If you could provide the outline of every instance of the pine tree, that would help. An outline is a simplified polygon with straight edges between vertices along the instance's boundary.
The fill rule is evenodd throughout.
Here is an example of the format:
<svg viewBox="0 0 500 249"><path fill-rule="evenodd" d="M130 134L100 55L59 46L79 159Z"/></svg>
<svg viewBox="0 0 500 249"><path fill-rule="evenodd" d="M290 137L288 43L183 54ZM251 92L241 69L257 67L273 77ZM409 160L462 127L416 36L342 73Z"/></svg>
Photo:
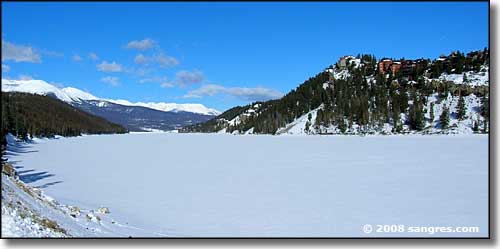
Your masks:
<svg viewBox="0 0 500 249"><path fill-rule="evenodd" d="M481 106L480 111L481 109L481 115L486 118L489 118L489 96L485 95L481 100Z"/></svg>
<svg viewBox="0 0 500 249"><path fill-rule="evenodd" d="M337 119L338 129L342 132L340 133L345 133L347 128L345 122L346 121L342 118L341 117L338 121Z"/></svg>
<svg viewBox="0 0 500 249"><path fill-rule="evenodd" d="M435 118L434 111L434 102L431 102L430 107L430 120L431 124L433 123Z"/></svg>
<svg viewBox="0 0 500 249"><path fill-rule="evenodd" d="M475 133L479 132L479 124L477 120L475 122L474 120L473 126L473 130Z"/></svg>
<svg viewBox="0 0 500 249"><path fill-rule="evenodd" d="M465 100L463 96L461 94L459 99L458 106L457 116L459 120L463 120L466 116L466 111Z"/></svg>
<svg viewBox="0 0 500 249"><path fill-rule="evenodd" d="M421 103L421 99L418 97L416 93L413 93L413 103L409 110L409 122L412 129L419 130L419 131L423 129L425 125L425 122L423 108L423 104Z"/></svg>
<svg viewBox="0 0 500 249"><path fill-rule="evenodd" d="M310 127L310 121L308 120L305 125L305 129L306 133L309 133Z"/></svg>
<svg viewBox="0 0 500 249"><path fill-rule="evenodd" d="M441 128L443 129L447 129L449 125L450 120L449 113L450 115L448 107L444 107L443 110L443 111L440 116L440 120Z"/></svg>

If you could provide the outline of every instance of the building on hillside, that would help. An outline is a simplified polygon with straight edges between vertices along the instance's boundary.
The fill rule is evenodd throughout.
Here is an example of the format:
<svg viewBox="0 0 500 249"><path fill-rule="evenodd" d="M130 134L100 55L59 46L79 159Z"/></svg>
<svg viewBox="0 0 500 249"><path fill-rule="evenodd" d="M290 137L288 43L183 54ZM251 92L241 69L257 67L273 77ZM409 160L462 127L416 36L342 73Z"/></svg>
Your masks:
<svg viewBox="0 0 500 249"><path fill-rule="evenodd" d="M414 61L410 60L405 60L401 61L401 71L403 76L409 76L414 72L416 68L416 64Z"/></svg>
<svg viewBox="0 0 500 249"><path fill-rule="evenodd" d="M391 59L382 59L379 63L378 65L379 73L383 74L388 73L393 62Z"/></svg>
<svg viewBox="0 0 500 249"><path fill-rule="evenodd" d="M415 67L416 70L419 71L423 71L427 66L429 62L427 61L429 60L422 59L418 59L414 61Z"/></svg>
<svg viewBox="0 0 500 249"><path fill-rule="evenodd" d="M342 56L337 63L337 66L341 69L345 69L347 66L349 61L353 59L354 59L354 57L349 55L345 55L347 56Z"/></svg>
<svg viewBox="0 0 500 249"><path fill-rule="evenodd" d="M391 71L393 75L397 74L401 69L402 65L402 63L398 61L394 62L393 62L390 67Z"/></svg>
<svg viewBox="0 0 500 249"><path fill-rule="evenodd" d="M485 50L483 51L473 51L468 53L466 57L466 58L474 60L483 60L489 56L489 50Z"/></svg>
<svg viewBox="0 0 500 249"><path fill-rule="evenodd" d="M383 74L387 74L389 73L393 74L393 75L398 73L401 72L403 76L409 76L413 74L417 67L417 65L421 65L423 60L417 63L417 61L409 60L394 61L390 59L382 59L378 64L379 73Z"/></svg>

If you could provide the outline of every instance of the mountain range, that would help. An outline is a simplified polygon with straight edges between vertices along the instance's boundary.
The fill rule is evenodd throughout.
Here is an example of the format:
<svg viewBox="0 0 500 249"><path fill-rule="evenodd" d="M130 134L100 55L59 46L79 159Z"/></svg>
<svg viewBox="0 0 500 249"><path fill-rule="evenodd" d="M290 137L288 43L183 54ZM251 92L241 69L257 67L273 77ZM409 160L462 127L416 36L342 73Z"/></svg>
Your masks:
<svg viewBox="0 0 500 249"><path fill-rule="evenodd" d="M126 100L118 100L99 98L89 93L79 89L71 87L60 88L53 85L42 80L18 80L2 79L2 92L18 92L49 96L60 100L89 113L106 119L114 123L120 124L131 131L174 130L186 125L190 125L209 120L219 113L217 110L208 108L201 104L153 103L142 103L144 102L133 103Z"/></svg>

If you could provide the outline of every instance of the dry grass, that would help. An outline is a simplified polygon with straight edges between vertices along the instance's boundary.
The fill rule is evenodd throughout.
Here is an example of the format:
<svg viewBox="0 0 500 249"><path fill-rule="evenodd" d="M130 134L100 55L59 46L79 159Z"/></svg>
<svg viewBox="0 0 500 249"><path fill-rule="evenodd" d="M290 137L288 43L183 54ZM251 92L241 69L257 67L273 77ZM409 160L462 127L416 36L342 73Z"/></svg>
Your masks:
<svg viewBox="0 0 500 249"><path fill-rule="evenodd" d="M66 234L66 231L60 227L59 226L56 222L53 221L46 218L44 218L40 220L40 224L45 227L61 233Z"/></svg>

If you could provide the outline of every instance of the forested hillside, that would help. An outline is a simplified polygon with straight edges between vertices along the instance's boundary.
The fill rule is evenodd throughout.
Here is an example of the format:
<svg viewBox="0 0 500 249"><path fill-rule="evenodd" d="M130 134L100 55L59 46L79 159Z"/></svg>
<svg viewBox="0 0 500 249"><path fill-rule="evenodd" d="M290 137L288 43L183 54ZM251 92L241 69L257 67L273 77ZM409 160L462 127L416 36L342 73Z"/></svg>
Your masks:
<svg viewBox="0 0 500 249"><path fill-rule="evenodd" d="M109 122L104 119L84 112L68 104L51 97L24 93L8 93L2 92L1 98L2 106L2 124L1 128L2 146L5 142L5 136L8 132L22 139L27 139L31 136L48 137L53 137L54 135L71 136L77 136L83 134L97 134L120 133L127 133L126 129L119 125Z"/></svg>
<svg viewBox="0 0 500 249"><path fill-rule="evenodd" d="M244 134L375 134L424 133L465 133L476 132L487 133L489 124L489 49L474 51L466 54L456 51L447 56L442 56L434 60L427 59L407 60L403 58L398 60L386 58L378 60L372 55L344 56L336 63L303 83L280 99L263 102L258 102L242 107L236 107L207 122L186 127L180 132L223 132Z"/></svg>

